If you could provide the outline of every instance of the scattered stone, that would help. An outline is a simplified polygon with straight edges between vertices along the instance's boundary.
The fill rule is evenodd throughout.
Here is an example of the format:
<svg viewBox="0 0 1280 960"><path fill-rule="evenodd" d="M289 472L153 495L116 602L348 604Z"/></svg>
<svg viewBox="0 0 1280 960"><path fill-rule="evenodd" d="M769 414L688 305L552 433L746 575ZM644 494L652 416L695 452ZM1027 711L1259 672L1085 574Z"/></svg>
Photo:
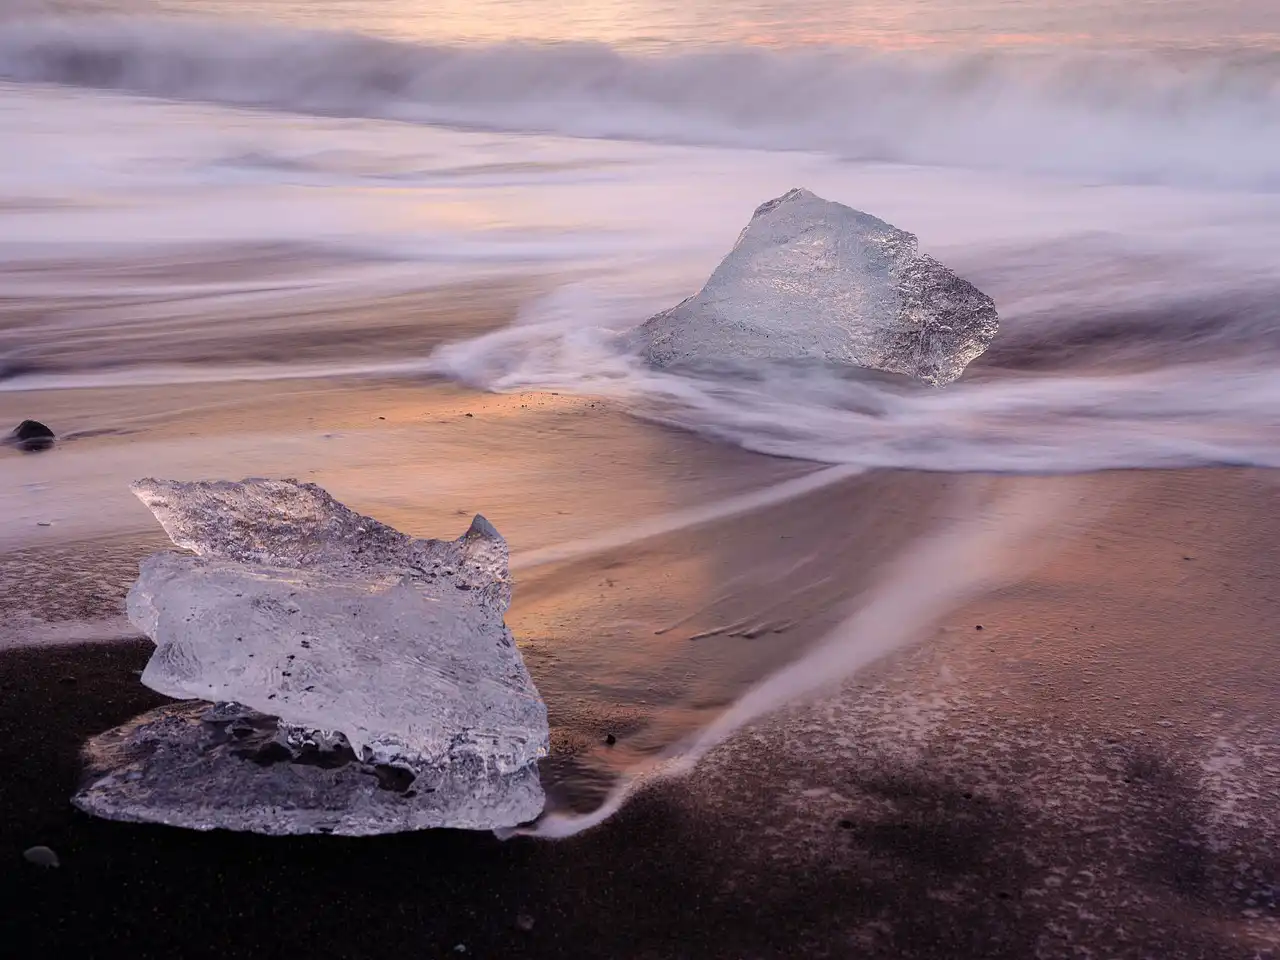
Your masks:
<svg viewBox="0 0 1280 960"><path fill-rule="evenodd" d="M520 913L516 919L516 927L522 931L527 932L532 930L535 924L534 920L529 914Z"/></svg>
<svg viewBox="0 0 1280 960"><path fill-rule="evenodd" d="M605 739L605 743L610 746L617 744L617 739L615 735L609 732Z"/></svg>
<svg viewBox="0 0 1280 960"><path fill-rule="evenodd" d="M26 861L34 865L44 868L56 868L60 866L59 856L50 848L42 845L36 845L24 851L23 856Z"/></svg>
<svg viewBox="0 0 1280 960"><path fill-rule="evenodd" d="M732 249L697 295L645 322L637 332L638 345L647 362L658 368L746 368L755 373L762 363L851 366L910 376L936 387L953 381L984 351L997 332L998 316L992 299L934 259L918 252L918 238L870 215L797 189L760 206Z"/></svg>
<svg viewBox="0 0 1280 960"><path fill-rule="evenodd" d="M465 414L465 417L469 418L473 418L474 415L469 412Z"/></svg>
<svg viewBox="0 0 1280 960"><path fill-rule="evenodd" d="M56 439L54 431L43 423L33 420L24 420L13 430L7 442L26 452L36 452L46 450L52 447Z"/></svg>
<svg viewBox="0 0 1280 960"><path fill-rule="evenodd" d="M975 630L980 631L984 629L983 625L979 624L975 626Z"/></svg>

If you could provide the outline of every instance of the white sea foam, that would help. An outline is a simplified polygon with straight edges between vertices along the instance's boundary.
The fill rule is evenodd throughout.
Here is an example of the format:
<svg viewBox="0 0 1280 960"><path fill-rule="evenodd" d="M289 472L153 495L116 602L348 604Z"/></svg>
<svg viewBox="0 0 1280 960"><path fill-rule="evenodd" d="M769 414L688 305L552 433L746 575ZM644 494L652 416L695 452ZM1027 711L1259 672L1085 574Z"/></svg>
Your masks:
<svg viewBox="0 0 1280 960"><path fill-rule="evenodd" d="M627 325L627 305L593 295L590 287L569 287L535 307L525 321L473 341L445 346L436 352L434 369L473 385L496 391L561 390L614 398L642 416L698 432L768 454L863 468L891 467L946 471L1071 472L1127 467L1163 467L1214 464L1280 465L1280 376L1272 364L1222 360L1194 362L1178 355L1175 362L1138 372L1022 374L963 380L942 391L874 380L774 370L752 379L680 375L650 368L627 349L617 327Z"/></svg>
<svg viewBox="0 0 1280 960"><path fill-rule="evenodd" d="M798 51L727 45L677 52L642 54L589 44L512 44L464 47L396 42L358 35L210 21L85 18L9 22L0 26L0 79L116 89L163 97L297 111L583 136L774 149L820 150L848 158L981 167L1083 176L1109 182L1160 181L1275 188L1280 182L1273 158L1280 154L1280 58L1268 52L1165 56L1153 54L1064 52L894 53L855 48Z"/></svg>

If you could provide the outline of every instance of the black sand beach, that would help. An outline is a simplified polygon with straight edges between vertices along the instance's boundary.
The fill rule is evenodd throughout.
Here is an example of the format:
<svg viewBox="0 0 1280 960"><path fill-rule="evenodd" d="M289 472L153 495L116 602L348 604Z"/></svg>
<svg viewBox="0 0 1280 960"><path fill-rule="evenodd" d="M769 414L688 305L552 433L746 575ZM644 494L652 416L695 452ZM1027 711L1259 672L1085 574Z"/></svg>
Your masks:
<svg viewBox="0 0 1280 960"><path fill-rule="evenodd" d="M28 419L47 425L34 453L0 442L0 960L384 960L1280 960L1280 165L1280 4L1275 0L699 0L0 0L0 440ZM511 837L440 829L363 838L208 832L93 818L76 807L85 742L166 702L140 680L154 649L125 611L142 559L175 546L129 486L144 480L296 479L413 538L456 539L482 514L509 546L513 598L504 620L547 712L544 816ZM472 785L505 736L542 750L542 714L495 618L503 551L482 524L485 582L454 582L487 613L484 634L453 615L457 593L341 611L342 652L297 654L333 681L303 725L329 745L396 708L390 749L430 742L464 808L498 810L485 826L532 815L539 798L526 765L517 770L528 806L496 808ZM445 807L395 756L341 768L400 827L404 800ZM315 604L253 623L272 661L282 634L352 586L367 528ZM205 620L189 615L191 650L239 635L257 585ZM261 515L208 510L267 564ZM280 678L314 692L307 674L277 664L249 682L284 714ZM225 807L260 772L229 739ZM269 816L289 821L299 768L279 768ZM487 694L518 673L521 716L508 717ZM264 709L240 688L153 683ZM318 780L348 752L298 754ZM371 599L404 571L380 566ZM472 652L502 641L504 668ZM306 511L278 511L286 540Z"/></svg>
<svg viewBox="0 0 1280 960"><path fill-rule="evenodd" d="M558 842L445 832L357 840L212 834L94 821L71 808L83 739L162 702L136 679L150 651L145 641L13 649L0 653L0 717L6 941L56 956L356 956L1048 958L1086 956L1220 960L1271 957L1279 944L1280 845L1272 818L1280 772L1270 694L1276 684L1268 625L1276 618L1274 490L1267 474L1252 471L1121 473L1020 483L1073 483L1080 497L1111 502L1105 520L1074 531L1046 567L948 617L932 637L817 704L788 709L725 742L689 779L654 784L594 832ZM23 863L21 850L46 843L62 858L56 870ZM1216 518L1211 532L1198 520L1207 502Z"/></svg>
<svg viewBox="0 0 1280 960"><path fill-rule="evenodd" d="M1119 851L1104 838L1040 834L1017 804L976 798L961 780L923 766L877 762L830 768L769 763L769 781L744 773L737 797L708 810L675 786L643 797L594 834L555 844L447 832L363 840L274 840L242 835L207 835L94 821L68 809L81 739L159 702L134 680L148 653L141 643L109 648L7 653L3 658L5 848L12 852L4 890L9 941L56 955L251 956L266 954L575 957L1070 957L1080 945L1107 956L1214 958L1266 956L1208 918L1238 912L1241 901L1211 889L1224 868L1198 844L1202 798L1159 753L1129 760L1142 771L1132 787L1136 810L1117 814L1110 825L1125 841ZM852 804L847 815L799 838L806 856L760 864L743 846L776 815L776 777L803 777L808 790L825 786L895 807L894 816L865 820ZM1054 905L1027 896L1032 877L1050 863L1080 871L1130 866L1129 896L1095 919L1053 929ZM57 849L64 865L52 871L15 863L17 848L36 839ZM36 733L32 720L57 710L57 726Z"/></svg>

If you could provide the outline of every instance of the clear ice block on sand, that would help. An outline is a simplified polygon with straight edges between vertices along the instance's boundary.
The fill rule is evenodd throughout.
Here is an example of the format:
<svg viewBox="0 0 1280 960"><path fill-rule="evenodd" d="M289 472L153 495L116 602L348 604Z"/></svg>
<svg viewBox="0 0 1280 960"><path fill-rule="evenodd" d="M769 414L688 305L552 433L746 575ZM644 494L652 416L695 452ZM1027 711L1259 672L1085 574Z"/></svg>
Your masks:
<svg viewBox="0 0 1280 960"><path fill-rule="evenodd" d="M905 374L932 385L948 384L985 350L997 331L998 319L993 300L935 260L919 252L916 237L870 215L797 189L759 207L733 248L698 294L647 321L639 329L640 346L647 361L656 367L754 367L767 362L821 362Z"/></svg>
<svg viewBox="0 0 1280 960"><path fill-rule="evenodd" d="M482 516L457 541L417 540L345 507L315 485L273 480L186 483L145 480L133 488L176 544L196 554L162 553L147 558L127 600L130 619L158 645L141 678L147 687L190 703L166 707L92 740L86 750L93 781L76 796L82 810L112 818L265 832L369 834L441 826L480 829L513 825L536 817L544 804L535 763L547 751L547 714L502 617L510 601L507 543Z"/></svg>

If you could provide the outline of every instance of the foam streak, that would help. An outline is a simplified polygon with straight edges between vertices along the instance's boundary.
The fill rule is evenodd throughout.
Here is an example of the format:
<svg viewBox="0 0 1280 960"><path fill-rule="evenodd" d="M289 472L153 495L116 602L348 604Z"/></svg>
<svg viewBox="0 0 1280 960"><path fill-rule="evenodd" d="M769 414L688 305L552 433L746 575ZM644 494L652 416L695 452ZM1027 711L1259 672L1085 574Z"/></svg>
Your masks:
<svg viewBox="0 0 1280 960"><path fill-rule="evenodd" d="M571 837L599 825L614 816L636 792L654 781L689 775L707 753L741 728L787 705L828 691L874 662L912 642L949 611L984 591L1025 573L1046 554L1053 541L1043 535L1061 518L1065 506L1073 500L1071 484L1060 484L1051 495L1037 485L1018 491L972 518L960 520L915 544L897 561L863 605L806 655L756 685L715 721L653 763L631 771L596 810L586 814L549 813L529 827L499 833L505 837L523 835L554 839Z"/></svg>

